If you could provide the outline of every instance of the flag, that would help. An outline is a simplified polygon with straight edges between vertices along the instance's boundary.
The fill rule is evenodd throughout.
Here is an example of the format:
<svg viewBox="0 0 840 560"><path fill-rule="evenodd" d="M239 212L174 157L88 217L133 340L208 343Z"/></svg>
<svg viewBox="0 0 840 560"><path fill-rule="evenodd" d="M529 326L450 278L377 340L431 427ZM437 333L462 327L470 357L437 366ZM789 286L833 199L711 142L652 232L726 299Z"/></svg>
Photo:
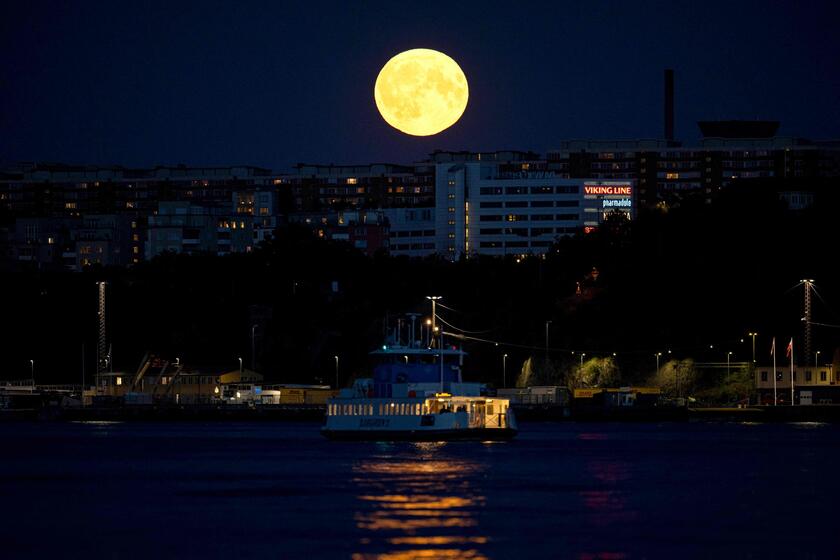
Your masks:
<svg viewBox="0 0 840 560"><path fill-rule="evenodd" d="M786 349L786 357L790 358L791 356L792 351L793 347L793 339L792 337Z"/></svg>
<svg viewBox="0 0 840 560"><path fill-rule="evenodd" d="M775 337L773 337L772 342L770 353L771 357L775 355Z"/></svg>

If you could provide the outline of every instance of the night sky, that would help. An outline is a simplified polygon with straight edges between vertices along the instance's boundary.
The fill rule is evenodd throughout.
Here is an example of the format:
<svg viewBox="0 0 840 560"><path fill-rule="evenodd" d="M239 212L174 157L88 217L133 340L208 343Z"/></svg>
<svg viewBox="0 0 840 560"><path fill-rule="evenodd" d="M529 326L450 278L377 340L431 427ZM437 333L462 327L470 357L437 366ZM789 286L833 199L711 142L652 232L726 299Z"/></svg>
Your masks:
<svg viewBox="0 0 840 560"><path fill-rule="evenodd" d="M712 2L412 2L78 2L4 1L0 19L0 163L24 161L136 165L174 164L203 165L255 164L283 170L297 162L339 163L408 162L419 160L434 149L474 150L527 149L543 152L570 138L646 138L662 136L662 70L672 66L676 73L676 136L691 143L698 138L697 119L766 118L782 120L781 133L816 138L840 137L840 49L835 2L716 1ZM371 90L379 69L395 53L420 46L445 52L460 64L469 80L470 100L464 118L450 129L431 138L408 137L388 126L377 113Z"/></svg>

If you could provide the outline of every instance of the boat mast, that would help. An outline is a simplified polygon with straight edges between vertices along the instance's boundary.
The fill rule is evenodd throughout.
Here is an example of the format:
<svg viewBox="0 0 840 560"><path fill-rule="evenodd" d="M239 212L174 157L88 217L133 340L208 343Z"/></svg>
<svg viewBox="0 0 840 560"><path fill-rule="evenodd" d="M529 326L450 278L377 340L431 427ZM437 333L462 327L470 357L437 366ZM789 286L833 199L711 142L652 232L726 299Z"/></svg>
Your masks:
<svg viewBox="0 0 840 560"><path fill-rule="evenodd" d="M443 332L441 328L440 333L439 345L440 367L440 392L442 393L444 389L444 381L443 376L444 372L443 359L444 359L443 352ZM432 334L431 339L434 340L434 334L436 326L436 301L443 298L440 296L426 296L426 298L430 300L432 304L432 326L431 324Z"/></svg>

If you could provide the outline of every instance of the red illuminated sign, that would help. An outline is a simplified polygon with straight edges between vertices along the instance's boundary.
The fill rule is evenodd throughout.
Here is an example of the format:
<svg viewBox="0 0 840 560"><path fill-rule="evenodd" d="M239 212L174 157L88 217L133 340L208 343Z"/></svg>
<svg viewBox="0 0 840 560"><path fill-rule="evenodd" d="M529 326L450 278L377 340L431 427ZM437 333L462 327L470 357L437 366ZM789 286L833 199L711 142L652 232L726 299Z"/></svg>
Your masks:
<svg viewBox="0 0 840 560"><path fill-rule="evenodd" d="M584 185L584 193L594 195L632 195L632 187L628 185Z"/></svg>

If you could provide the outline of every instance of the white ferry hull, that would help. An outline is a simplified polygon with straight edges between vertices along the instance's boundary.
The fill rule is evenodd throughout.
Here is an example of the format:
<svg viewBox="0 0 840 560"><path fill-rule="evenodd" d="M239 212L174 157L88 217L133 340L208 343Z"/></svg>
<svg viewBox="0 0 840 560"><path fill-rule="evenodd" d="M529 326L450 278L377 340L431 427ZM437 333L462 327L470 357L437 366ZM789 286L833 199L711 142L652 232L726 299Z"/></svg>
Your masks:
<svg viewBox="0 0 840 560"><path fill-rule="evenodd" d="M450 429L404 430L332 430L324 427L321 434L331 440L358 441L505 441L513 439L517 434L517 430L509 428L473 428L454 430Z"/></svg>

